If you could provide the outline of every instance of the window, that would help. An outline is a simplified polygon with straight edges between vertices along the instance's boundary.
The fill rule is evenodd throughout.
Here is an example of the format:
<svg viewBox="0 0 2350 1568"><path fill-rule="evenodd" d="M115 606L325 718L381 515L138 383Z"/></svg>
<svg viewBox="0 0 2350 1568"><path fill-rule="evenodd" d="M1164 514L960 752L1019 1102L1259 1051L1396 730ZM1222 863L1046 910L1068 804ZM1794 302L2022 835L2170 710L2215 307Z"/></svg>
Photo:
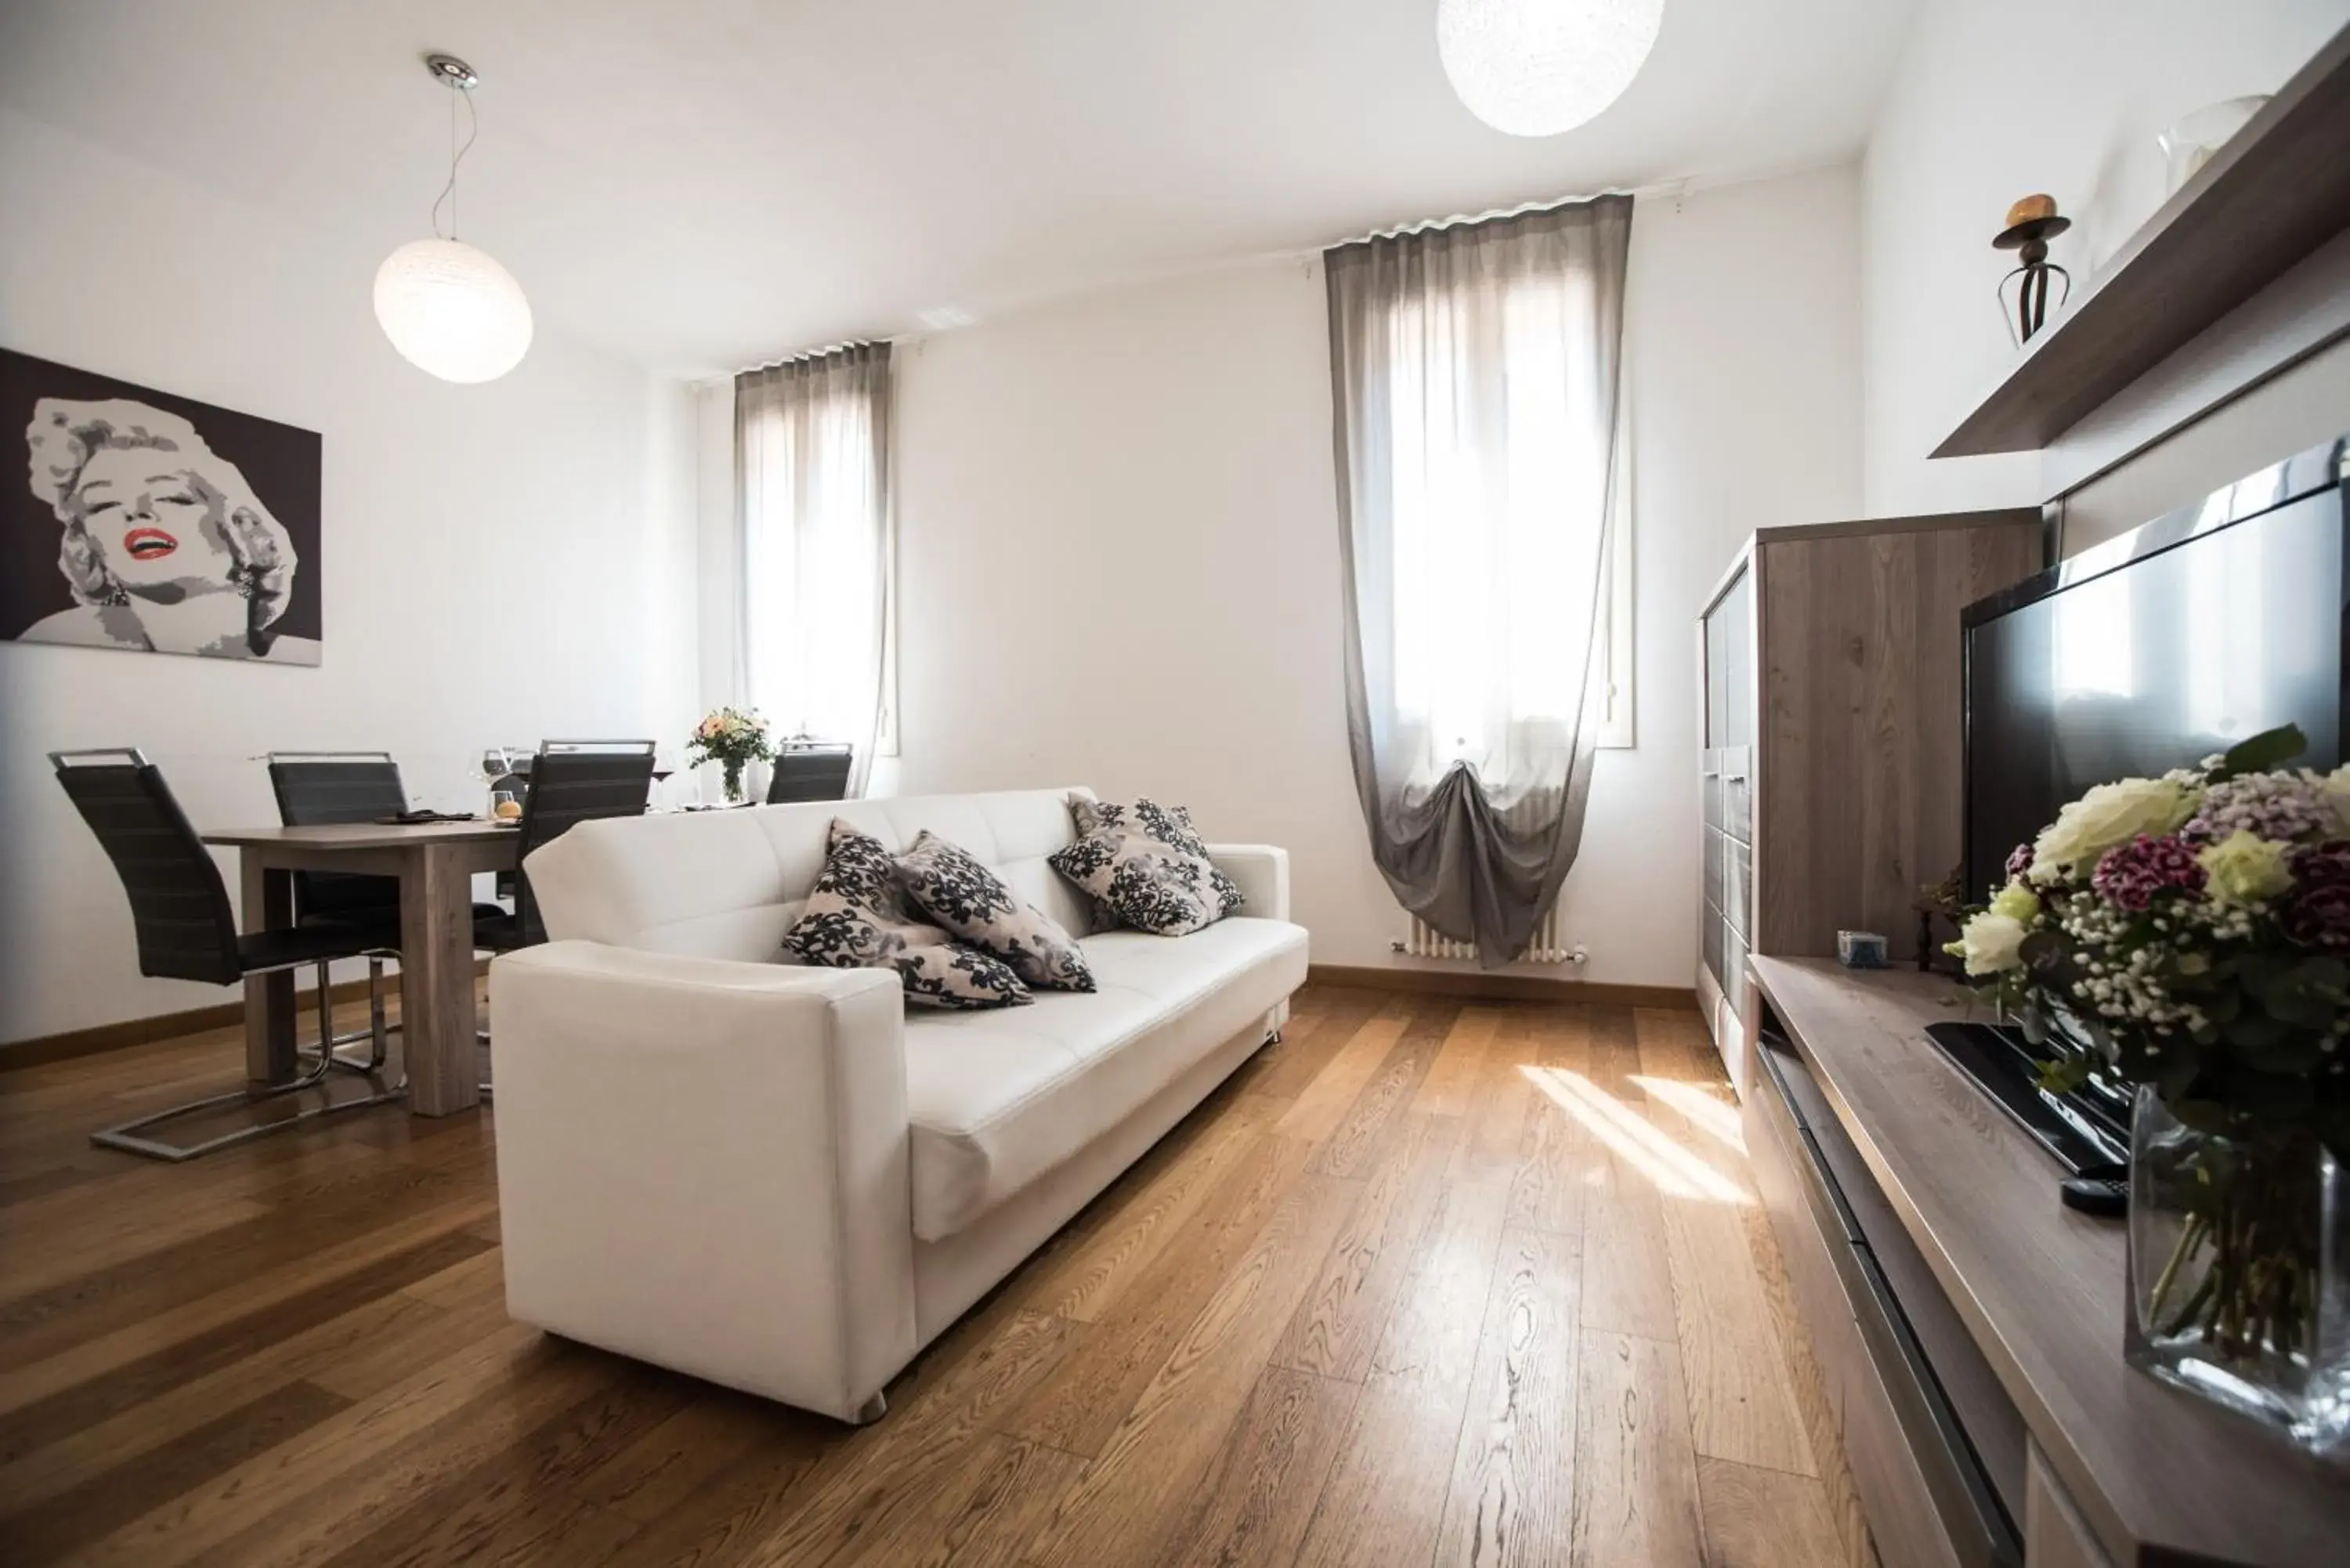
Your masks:
<svg viewBox="0 0 2350 1568"><path fill-rule="evenodd" d="M1522 952L1575 860L1597 744L1630 742L1629 582L1619 372L1632 198L1608 194L1587 202L1378 235L1326 251L1339 510L1347 742L1374 860L1404 909L1449 939L1474 942L1481 963L1498 966Z"/></svg>
<svg viewBox="0 0 2350 1568"><path fill-rule="evenodd" d="M1570 327L1592 313L1589 278L1518 282L1501 295L1498 333L1478 345L1450 302L1409 296L1391 306L1388 414L1391 454L1395 696L1399 719L1427 730L1434 763L1484 765L1502 750L1500 726L1568 726L1577 719L1587 649L1597 663L1598 744L1632 745L1630 551L1625 466L1618 465L1613 533L1604 558L1590 546L1609 515L1609 426L1594 404L1596 344ZM1503 406L1494 419L1472 404L1498 390ZM1494 358L1491 375L1459 363L1471 355ZM1612 435L1620 452L1627 432L1619 420Z"/></svg>
<svg viewBox="0 0 2350 1568"><path fill-rule="evenodd" d="M1493 966L1519 957L1575 861L1596 747L1632 738L1628 539L1614 524L1624 497L1619 384L1632 197L1603 194L1590 201L1380 234L1322 252L1330 306L1330 400L1337 427L1337 501L1347 676L1347 741L1373 859L1405 910Z"/></svg>
<svg viewBox="0 0 2350 1568"><path fill-rule="evenodd" d="M770 721L776 737L849 742L862 757L895 751L892 538L889 490L888 345L867 345L745 373L738 379L736 417L743 572L743 684L748 701Z"/></svg>

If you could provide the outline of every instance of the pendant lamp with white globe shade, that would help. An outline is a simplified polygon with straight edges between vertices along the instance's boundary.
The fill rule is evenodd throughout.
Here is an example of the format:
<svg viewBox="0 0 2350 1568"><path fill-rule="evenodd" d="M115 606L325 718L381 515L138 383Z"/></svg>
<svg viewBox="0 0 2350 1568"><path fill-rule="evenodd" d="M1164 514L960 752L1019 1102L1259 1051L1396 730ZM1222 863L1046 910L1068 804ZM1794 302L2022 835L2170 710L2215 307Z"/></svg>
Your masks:
<svg viewBox="0 0 2350 1568"><path fill-rule="evenodd" d="M1546 137L1572 130L1596 117L1618 99L1640 71L1658 38L1665 0L1439 0L1436 26L1440 57L1447 77L1465 106L1483 123L1513 136Z"/></svg>
<svg viewBox="0 0 2350 1568"><path fill-rule="evenodd" d="M528 301L511 274L493 257L454 237L456 167L473 139L470 131L463 147L455 146L453 99L450 179L434 208L435 236L401 244L380 266L373 284L373 308L385 334L402 357L433 376L456 383L484 383L506 374L521 361L532 341L534 324ZM469 66L452 57L435 54L425 62L435 78L465 99L469 121L473 114L472 90L481 80ZM439 213L443 202L450 207L451 227L448 236L439 234Z"/></svg>

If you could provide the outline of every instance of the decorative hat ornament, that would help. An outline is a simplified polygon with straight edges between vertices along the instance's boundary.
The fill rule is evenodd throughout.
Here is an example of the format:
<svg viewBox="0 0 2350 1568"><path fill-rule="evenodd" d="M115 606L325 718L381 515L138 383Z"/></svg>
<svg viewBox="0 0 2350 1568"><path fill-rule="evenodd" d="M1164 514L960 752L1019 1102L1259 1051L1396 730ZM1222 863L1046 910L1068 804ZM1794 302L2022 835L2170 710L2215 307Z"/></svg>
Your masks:
<svg viewBox="0 0 2350 1568"><path fill-rule="evenodd" d="M2060 308L2069 296L2070 276L2065 268L2048 262L2048 241L2070 229L2071 221L2060 215L2054 197L2041 193L2024 196L2012 204L2006 215L2006 226L1992 241L1995 249L2020 251L2020 265L2002 278L1997 291L2003 318L2015 343L2020 348L2043 327L2048 307L2049 279L2052 275L2063 281L2057 302Z"/></svg>

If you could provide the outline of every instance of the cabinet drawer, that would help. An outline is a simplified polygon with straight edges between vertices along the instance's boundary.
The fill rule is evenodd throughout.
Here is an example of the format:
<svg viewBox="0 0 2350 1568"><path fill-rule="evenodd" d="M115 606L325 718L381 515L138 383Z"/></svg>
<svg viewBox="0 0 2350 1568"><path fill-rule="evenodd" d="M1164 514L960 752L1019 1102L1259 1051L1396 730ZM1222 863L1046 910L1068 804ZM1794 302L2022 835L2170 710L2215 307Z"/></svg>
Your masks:
<svg viewBox="0 0 2350 1568"><path fill-rule="evenodd" d="M1962 1568L1950 1535L1941 1529L1931 1492L1885 1383L1865 1354L1849 1369L1843 1391L1842 1417L1847 1462L1865 1506L1877 1553L1885 1568Z"/></svg>
<svg viewBox="0 0 2350 1568"><path fill-rule="evenodd" d="M1825 1235L1801 1187L1794 1130L1762 1059L1772 1047L1758 1042L1749 1066L1751 1089L1743 1107L1744 1131L1756 1185L1780 1247L1792 1293L1819 1366L1830 1411L1841 1425L1842 1384L1846 1367L1866 1355L1836 1277L1829 1236Z"/></svg>
<svg viewBox="0 0 2350 1568"><path fill-rule="evenodd" d="M2111 1562L2036 1445L2030 1452L2026 1514L2026 1559L2029 1568L2111 1568Z"/></svg>
<svg viewBox="0 0 2350 1568"><path fill-rule="evenodd" d="M1887 1568L2007 1568L2022 1561L2020 1543L1933 1369L1808 1125L1812 1115L1829 1116L1801 1063L1765 1043L1756 1052L1751 1100L1769 1132L1769 1163L1786 1167L1787 1178L1773 1175L1770 1185L1794 1188L1792 1197L1765 1189L1777 1229L1798 1232L1791 1249L1826 1260L1825 1279L1790 1272L1842 1421L1848 1463ZM1751 1146L1761 1184L1763 1156Z"/></svg>
<svg viewBox="0 0 2350 1568"><path fill-rule="evenodd" d="M1804 1136L1789 1114L1775 1054L1769 1044L1758 1044L1747 1110L1750 1155L1758 1188L1771 1215L1797 1307L1804 1320L1878 1560L1885 1568L1960 1568L1894 1406L1874 1366L1850 1304L1844 1279L1855 1244L1804 1169Z"/></svg>

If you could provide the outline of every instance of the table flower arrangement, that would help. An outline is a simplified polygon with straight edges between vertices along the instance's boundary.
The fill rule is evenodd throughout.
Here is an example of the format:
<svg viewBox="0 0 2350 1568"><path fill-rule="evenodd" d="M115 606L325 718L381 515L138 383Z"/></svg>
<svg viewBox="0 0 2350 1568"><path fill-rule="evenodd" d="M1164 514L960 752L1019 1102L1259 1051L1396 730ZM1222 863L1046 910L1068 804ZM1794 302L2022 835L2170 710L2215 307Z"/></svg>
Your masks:
<svg viewBox="0 0 2350 1568"><path fill-rule="evenodd" d="M743 801L743 769L750 762L773 760L778 754L769 738L767 722L753 709L725 706L710 712L699 722L688 743L688 753L695 763L715 761L723 766L724 795L731 804Z"/></svg>
<svg viewBox="0 0 2350 1568"><path fill-rule="evenodd" d="M2008 882L1950 944L1973 981L2050 1051L2043 1086L2064 1091L2095 1071L2135 1085L2130 1231L2130 1359L2161 1377L2269 1420L2320 1452L2350 1445L2350 766L2328 774L2285 767L2305 749L2297 727L2257 735L2199 768L2097 785L2007 861Z"/></svg>

